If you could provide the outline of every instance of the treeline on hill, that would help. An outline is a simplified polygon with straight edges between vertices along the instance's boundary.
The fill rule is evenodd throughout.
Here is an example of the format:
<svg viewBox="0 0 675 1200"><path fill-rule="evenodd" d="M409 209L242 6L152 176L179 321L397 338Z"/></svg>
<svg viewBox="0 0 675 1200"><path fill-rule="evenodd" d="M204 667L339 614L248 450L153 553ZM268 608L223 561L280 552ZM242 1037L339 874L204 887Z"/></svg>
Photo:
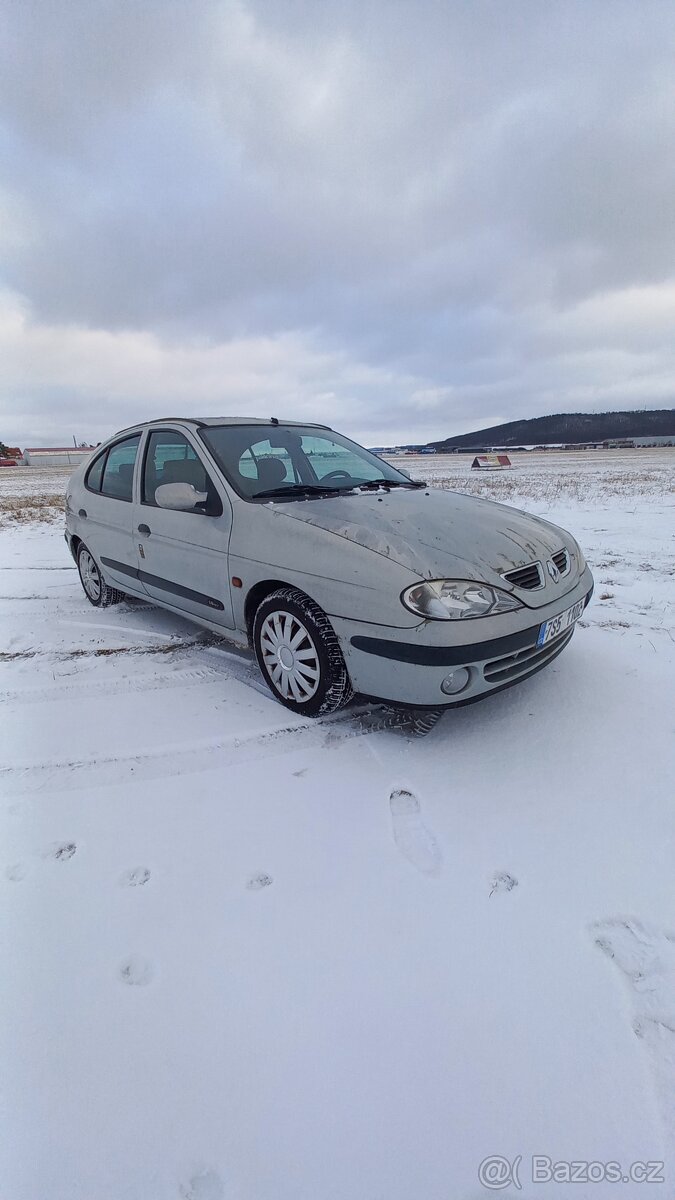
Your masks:
<svg viewBox="0 0 675 1200"><path fill-rule="evenodd" d="M594 442L624 438L672 435L675 431L675 409L620 412L559 414L509 422L470 433L430 443L429 446L440 450L463 446L467 447L492 445L505 447L526 445L563 444Z"/></svg>

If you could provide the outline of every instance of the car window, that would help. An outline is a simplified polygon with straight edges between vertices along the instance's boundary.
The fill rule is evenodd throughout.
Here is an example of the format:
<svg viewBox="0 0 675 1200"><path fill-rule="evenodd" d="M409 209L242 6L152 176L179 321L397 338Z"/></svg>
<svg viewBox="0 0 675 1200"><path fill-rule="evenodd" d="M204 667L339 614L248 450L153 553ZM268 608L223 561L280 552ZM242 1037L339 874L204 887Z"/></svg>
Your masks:
<svg viewBox="0 0 675 1200"><path fill-rule="evenodd" d="M331 438L303 435L301 440L302 450L312 467L319 483L327 476L336 473L350 480L367 482L382 478L383 473L379 461L368 462L348 445L342 445ZM341 478L334 481L340 484Z"/></svg>
<svg viewBox="0 0 675 1200"><path fill-rule="evenodd" d="M322 486L324 479L327 493L350 491L359 486L389 481L400 487L418 486L399 471L340 433L314 426L279 425L265 428L265 437L259 425L204 425L199 432L229 483L244 498L281 496L284 487L290 496L302 496L304 484L308 488Z"/></svg>
<svg viewBox="0 0 675 1200"><path fill-rule="evenodd" d="M310 488L325 483L328 488L346 492L365 484L390 481L402 486L412 486L409 480L393 467L364 448L335 432L314 427L288 426L278 424L271 430L267 426L264 437L260 426L227 425L202 427L199 432L226 478L243 498L268 497L284 487L287 491L297 484L299 495L303 484Z"/></svg>
<svg viewBox="0 0 675 1200"><path fill-rule="evenodd" d="M94 460L87 473L85 482L87 487L93 491L100 492L103 473L107 451L106 451Z"/></svg>
<svg viewBox="0 0 675 1200"><path fill-rule="evenodd" d="M238 473L246 481L251 480L251 491L257 490L260 486L260 480L274 476L274 482L280 485L298 480L288 449L284 447L273 447L268 438L256 442L245 449L238 462Z"/></svg>
<svg viewBox="0 0 675 1200"><path fill-rule="evenodd" d="M108 452L102 479L101 492L107 496L126 501L132 501L134 467L140 440L139 434L117 443L110 448Z"/></svg>
<svg viewBox="0 0 675 1200"><path fill-rule="evenodd" d="M142 503L156 506L155 492L158 487L164 484L180 482L191 484L198 492L206 492L212 500L217 501L217 494L210 478L201 460L192 446L182 434L167 430L153 430L150 435L146 451L142 482Z"/></svg>

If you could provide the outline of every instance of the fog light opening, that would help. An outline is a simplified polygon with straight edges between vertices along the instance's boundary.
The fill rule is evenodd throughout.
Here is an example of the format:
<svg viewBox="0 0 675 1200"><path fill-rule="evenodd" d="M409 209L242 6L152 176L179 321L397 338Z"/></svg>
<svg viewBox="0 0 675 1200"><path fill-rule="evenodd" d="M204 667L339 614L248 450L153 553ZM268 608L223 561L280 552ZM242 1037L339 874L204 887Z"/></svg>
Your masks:
<svg viewBox="0 0 675 1200"><path fill-rule="evenodd" d="M442 692L447 695L456 695L466 688L470 679L470 671L465 667L458 667L449 673L440 685Z"/></svg>

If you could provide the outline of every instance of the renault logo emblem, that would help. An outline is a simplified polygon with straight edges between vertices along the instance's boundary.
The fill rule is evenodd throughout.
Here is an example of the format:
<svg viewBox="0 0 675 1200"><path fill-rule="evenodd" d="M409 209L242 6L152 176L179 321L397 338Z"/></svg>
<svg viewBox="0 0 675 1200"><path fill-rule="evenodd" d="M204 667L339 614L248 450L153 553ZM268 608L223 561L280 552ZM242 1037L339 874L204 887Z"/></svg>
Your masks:
<svg viewBox="0 0 675 1200"><path fill-rule="evenodd" d="M560 577L560 573L554 562L552 560L548 560L546 565L547 567L547 571L552 581L557 583Z"/></svg>

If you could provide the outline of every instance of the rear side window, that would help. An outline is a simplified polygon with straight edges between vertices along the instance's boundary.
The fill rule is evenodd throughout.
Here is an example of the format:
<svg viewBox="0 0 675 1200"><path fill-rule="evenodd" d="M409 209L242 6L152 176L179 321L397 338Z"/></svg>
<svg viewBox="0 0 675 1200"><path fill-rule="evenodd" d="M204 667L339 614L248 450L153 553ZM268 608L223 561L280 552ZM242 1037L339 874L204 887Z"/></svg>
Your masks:
<svg viewBox="0 0 675 1200"><path fill-rule="evenodd" d="M85 482L87 487L93 491L100 492L103 473L107 451L98 456L88 470Z"/></svg>
<svg viewBox="0 0 675 1200"><path fill-rule="evenodd" d="M133 473L140 440L139 434L112 445L108 452L102 479L101 492L110 497L131 502L133 493Z"/></svg>

